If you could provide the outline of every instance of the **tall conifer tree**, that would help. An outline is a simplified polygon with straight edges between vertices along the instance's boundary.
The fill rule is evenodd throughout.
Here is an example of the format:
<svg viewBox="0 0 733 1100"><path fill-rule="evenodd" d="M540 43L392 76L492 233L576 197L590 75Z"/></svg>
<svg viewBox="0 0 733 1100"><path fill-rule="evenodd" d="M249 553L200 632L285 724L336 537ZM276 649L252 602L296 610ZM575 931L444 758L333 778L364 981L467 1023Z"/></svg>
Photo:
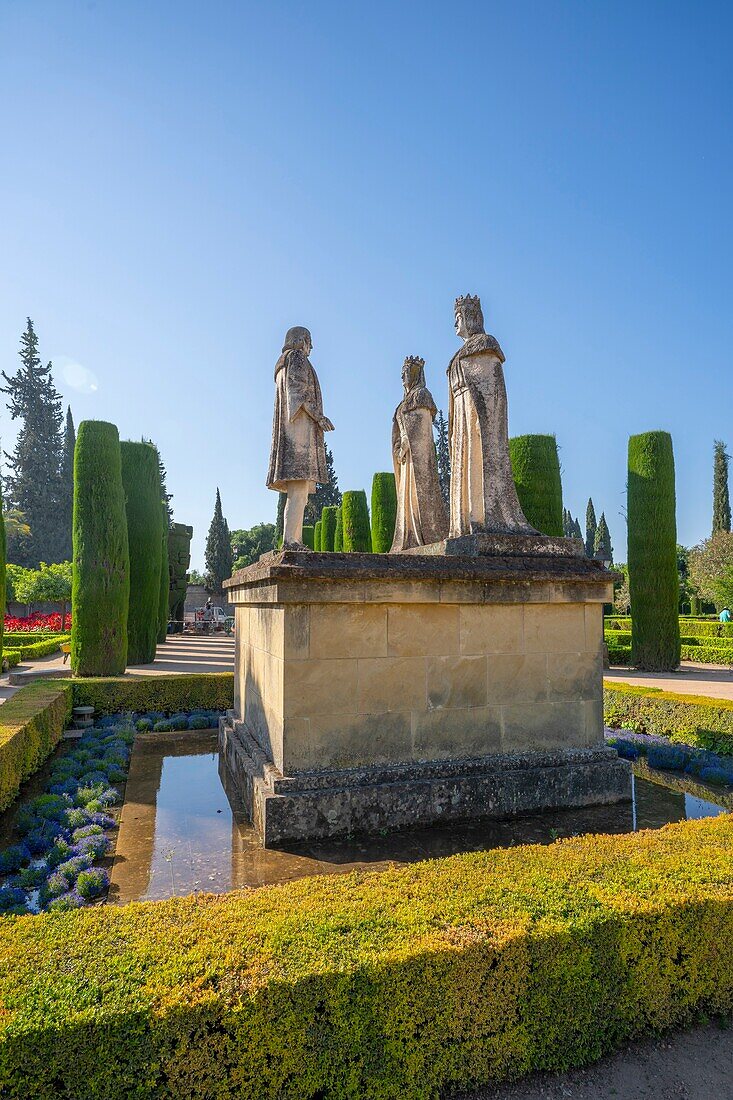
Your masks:
<svg viewBox="0 0 733 1100"><path fill-rule="evenodd" d="M62 560L71 560L72 554L73 496L73 484L74 452L76 436L73 418L70 406L68 406L63 436L63 442L61 462L61 480L62 504L60 510L60 519L63 524Z"/></svg>
<svg viewBox="0 0 733 1100"><path fill-rule="evenodd" d="M586 513L586 528L585 543L586 555L590 558L594 557L595 538L597 527L597 521L594 506L591 498L589 498Z"/></svg>
<svg viewBox="0 0 733 1100"><path fill-rule="evenodd" d="M219 489L217 488L214 514L208 533L205 551L205 561L209 587L213 591L218 593L222 592L223 581L229 578L232 572L232 553L230 533L227 522L223 515Z"/></svg>
<svg viewBox="0 0 733 1100"><path fill-rule="evenodd" d="M12 548L18 564L36 568L42 560L50 563L63 560L69 555L64 551L68 545L61 478L62 454L62 420L61 400L53 382L50 362L44 367L38 354L38 340L29 317L20 348L21 366L13 377L1 372L6 384L0 391L8 395L8 407L12 418L23 420L13 453L6 455L11 472L6 477L5 486L8 506L21 512L30 529L30 535Z"/></svg>
<svg viewBox="0 0 733 1100"><path fill-rule="evenodd" d="M613 549L611 543L610 534L604 512L602 512L596 531L594 543L594 557L608 562L613 563Z"/></svg>
<svg viewBox="0 0 733 1100"><path fill-rule="evenodd" d="M714 474L712 532L713 536L720 531L731 532L731 513L729 491L729 456L726 451L724 442L717 440L714 445Z"/></svg>
<svg viewBox="0 0 733 1100"><path fill-rule="evenodd" d="M446 505L449 503L450 481L451 474L449 440L448 435L448 424L442 410L438 410L434 424L434 429L436 436L435 444L439 481L442 495Z"/></svg>

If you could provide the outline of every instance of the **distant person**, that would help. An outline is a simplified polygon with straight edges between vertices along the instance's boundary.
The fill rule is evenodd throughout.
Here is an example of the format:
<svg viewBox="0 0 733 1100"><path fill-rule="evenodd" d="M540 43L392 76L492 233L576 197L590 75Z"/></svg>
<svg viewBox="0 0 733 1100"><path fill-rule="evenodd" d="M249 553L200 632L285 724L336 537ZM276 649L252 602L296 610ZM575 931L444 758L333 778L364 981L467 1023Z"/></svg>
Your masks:
<svg viewBox="0 0 733 1100"><path fill-rule="evenodd" d="M206 601L205 607L206 611L210 611L212 607L212 601L211 597L208 597Z"/></svg>
<svg viewBox="0 0 733 1100"><path fill-rule="evenodd" d="M731 613L728 607L724 607L719 616L720 622L725 623L731 623Z"/></svg>

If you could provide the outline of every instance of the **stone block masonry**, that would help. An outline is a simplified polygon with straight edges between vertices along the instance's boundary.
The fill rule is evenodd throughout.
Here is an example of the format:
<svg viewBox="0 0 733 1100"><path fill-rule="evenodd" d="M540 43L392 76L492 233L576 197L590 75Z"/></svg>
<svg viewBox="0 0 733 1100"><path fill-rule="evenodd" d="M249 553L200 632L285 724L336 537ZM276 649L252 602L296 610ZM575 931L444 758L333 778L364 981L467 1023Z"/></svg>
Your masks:
<svg viewBox="0 0 733 1100"><path fill-rule="evenodd" d="M530 809L608 801L630 796L628 767L602 747L602 604L609 599L613 579L594 562L571 554L528 554L485 556L323 554L287 551L267 556L226 583L236 611L235 711L222 728L222 751L266 843L476 816L498 816Z"/></svg>

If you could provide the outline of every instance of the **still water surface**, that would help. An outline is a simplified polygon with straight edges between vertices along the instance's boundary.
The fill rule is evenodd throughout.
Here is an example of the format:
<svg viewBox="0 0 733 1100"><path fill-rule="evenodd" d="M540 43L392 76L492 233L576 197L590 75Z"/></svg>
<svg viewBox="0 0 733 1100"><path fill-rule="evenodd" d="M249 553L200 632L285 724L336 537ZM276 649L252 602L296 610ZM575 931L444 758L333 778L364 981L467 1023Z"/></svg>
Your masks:
<svg viewBox="0 0 733 1100"><path fill-rule="evenodd" d="M725 807L635 775L632 802L608 807L558 811L500 822L483 822L404 831L371 839L330 841L294 846L285 851L264 850L246 817L231 807L238 805L235 792L220 774L215 733L185 734L178 736L155 734L136 738L121 817L109 902L162 899L199 890L220 893L231 889L283 882L308 875L346 872L359 868L381 869L393 864L446 856L461 851L480 850L526 843L547 843L556 838L590 832L626 832L636 829L659 827L669 822L711 816L726 812Z"/></svg>

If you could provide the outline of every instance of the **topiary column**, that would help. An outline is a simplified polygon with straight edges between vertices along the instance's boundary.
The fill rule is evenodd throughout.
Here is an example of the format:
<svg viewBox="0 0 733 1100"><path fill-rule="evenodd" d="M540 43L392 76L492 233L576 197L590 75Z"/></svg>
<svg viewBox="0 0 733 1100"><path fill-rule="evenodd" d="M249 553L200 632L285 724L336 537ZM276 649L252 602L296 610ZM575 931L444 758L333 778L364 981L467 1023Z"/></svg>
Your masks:
<svg viewBox="0 0 733 1100"><path fill-rule="evenodd" d="M179 523L173 522L168 535L168 550L170 581L169 606L169 617L173 625L171 630L175 633L182 633L183 627L189 563L190 565L190 544L193 533L193 527Z"/></svg>
<svg viewBox="0 0 733 1100"><path fill-rule="evenodd" d="M157 640L159 644L167 641L169 614L170 576L168 550L168 511L163 504L162 509L162 519L161 560L158 617L158 631Z"/></svg>
<svg viewBox="0 0 733 1100"><path fill-rule="evenodd" d="M371 501L371 547L373 553L388 553L393 543L397 508L395 473L382 472L374 474L372 486Z"/></svg>
<svg viewBox="0 0 733 1100"><path fill-rule="evenodd" d="M122 467L122 480L126 495L126 508L130 569L130 583L128 621L128 665L147 664L154 661L158 634L162 545L162 517L160 497L160 479L156 449L150 443L125 441L120 444Z"/></svg>
<svg viewBox="0 0 733 1100"><path fill-rule="evenodd" d="M320 551L321 547L321 541L322 521L318 520L315 525L314 532L314 551Z"/></svg>
<svg viewBox="0 0 733 1100"><path fill-rule="evenodd" d="M71 667L75 675L82 677L120 675L125 672L128 646L127 627L130 586L128 536L118 431L113 424L100 421L84 421L79 426L74 457L73 555ZM157 609L158 592L156 588L154 604Z"/></svg>
<svg viewBox="0 0 733 1100"><path fill-rule="evenodd" d="M338 506L336 512L336 524L334 536L334 551L338 553L343 552L343 519L342 506Z"/></svg>
<svg viewBox="0 0 733 1100"><path fill-rule="evenodd" d="M315 535L314 527L309 525L310 526L303 526L302 531L302 541L304 545L312 550L314 547L314 533Z"/></svg>
<svg viewBox="0 0 733 1100"><path fill-rule="evenodd" d="M563 516L561 476L555 435L525 435L510 439L509 444L514 481L521 507L529 523L543 534L563 537Z"/></svg>
<svg viewBox="0 0 733 1100"><path fill-rule="evenodd" d="M333 552L337 517L337 510L336 506L327 506L323 508L321 518L321 544L320 549L325 552Z"/></svg>
<svg viewBox="0 0 733 1100"><path fill-rule="evenodd" d="M678 610L679 588L675 502L675 474L672 439L668 432L654 431L630 437L628 451L628 565L632 623L632 664L643 670L664 671L677 669L680 659L680 639Z"/></svg>
<svg viewBox="0 0 733 1100"><path fill-rule="evenodd" d="M371 552L371 539L369 517L366 494L364 490L344 492L342 500L343 537L343 552Z"/></svg>

